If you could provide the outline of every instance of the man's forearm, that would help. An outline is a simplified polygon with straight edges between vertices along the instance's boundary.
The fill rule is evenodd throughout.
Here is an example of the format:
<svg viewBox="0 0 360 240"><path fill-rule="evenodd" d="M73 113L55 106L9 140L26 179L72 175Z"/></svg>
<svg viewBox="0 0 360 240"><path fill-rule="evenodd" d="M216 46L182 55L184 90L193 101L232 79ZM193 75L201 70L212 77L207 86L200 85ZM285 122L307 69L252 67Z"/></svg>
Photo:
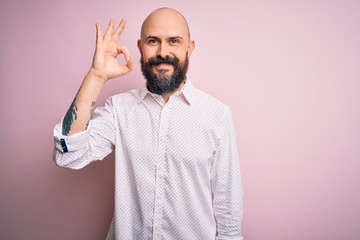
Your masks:
<svg viewBox="0 0 360 240"><path fill-rule="evenodd" d="M62 127L62 135L70 135L86 130L98 96L105 82L106 81L96 75L91 69L87 75L86 75L80 88L68 110L64 117Z"/></svg>

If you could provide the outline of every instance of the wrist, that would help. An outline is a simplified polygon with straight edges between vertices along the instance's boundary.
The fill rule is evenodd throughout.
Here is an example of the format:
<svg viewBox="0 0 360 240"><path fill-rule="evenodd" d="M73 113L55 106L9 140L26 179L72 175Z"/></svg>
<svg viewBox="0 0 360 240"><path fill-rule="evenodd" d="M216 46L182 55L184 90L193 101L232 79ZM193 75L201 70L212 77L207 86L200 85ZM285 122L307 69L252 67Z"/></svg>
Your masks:
<svg viewBox="0 0 360 240"><path fill-rule="evenodd" d="M100 83L103 84L108 80L108 76L107 75L100 72L93 68L90 68L90 69L85 78L90 79L92 79L92 81L95 81Z"/></svg>

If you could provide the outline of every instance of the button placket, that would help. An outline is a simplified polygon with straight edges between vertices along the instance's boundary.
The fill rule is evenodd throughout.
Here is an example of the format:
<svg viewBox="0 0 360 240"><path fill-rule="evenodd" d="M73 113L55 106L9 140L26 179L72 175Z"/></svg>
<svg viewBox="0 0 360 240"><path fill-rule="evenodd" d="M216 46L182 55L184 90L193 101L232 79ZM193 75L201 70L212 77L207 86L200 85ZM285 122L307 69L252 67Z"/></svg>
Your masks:
<svg viewBox="0 0 360 240"><path fill-rule="evenodd" d="M163 211L163 198L162 198L164 191L164 167L166 162L165 160L166 152L165 154L166 146L166 138L168 129L169 115L169 109L168 104L165 104L161 112L160 119L158 149L158 158L156 164L156 183L154 197L154 210L153 235L154 239L162 238L161 237L162 211Z"/></svg>

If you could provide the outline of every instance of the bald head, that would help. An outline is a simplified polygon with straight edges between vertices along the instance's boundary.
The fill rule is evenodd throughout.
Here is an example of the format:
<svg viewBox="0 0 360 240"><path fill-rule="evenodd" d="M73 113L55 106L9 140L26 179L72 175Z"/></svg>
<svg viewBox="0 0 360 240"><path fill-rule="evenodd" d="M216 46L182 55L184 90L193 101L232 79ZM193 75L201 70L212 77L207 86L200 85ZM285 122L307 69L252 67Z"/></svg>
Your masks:
<svg viewBox="0 0 360 240"><path fill-rule="evenodd" d="M150 14L147 17L144 21L141 28L141 39L146 38L149 34L153 34L154 31L160 33L161 31L166 32L173 32L178 34L181 33L190 41L190 32L187 21L183 15L177 11L173 9L164 7L165 8L160 8L154 11Z"/></svg>

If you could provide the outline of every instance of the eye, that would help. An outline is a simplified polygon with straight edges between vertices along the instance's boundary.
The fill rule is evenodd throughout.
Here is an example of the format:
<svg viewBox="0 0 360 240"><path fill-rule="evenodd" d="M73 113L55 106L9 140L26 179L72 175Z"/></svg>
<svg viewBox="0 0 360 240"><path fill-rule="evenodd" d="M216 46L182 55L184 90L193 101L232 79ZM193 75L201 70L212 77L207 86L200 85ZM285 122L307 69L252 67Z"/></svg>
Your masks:
<svg viewBox="0 0 360 240"><path fill-rule="evenodd" d="M157 45L159 42L158 40L154 39L150 39L148 40L148 44L149 44L153 46Z"/></svg>
<svg viewBox="0 0 360 240"><path fill-rule="evenodd" d="M180 42L180 40L176 38L172 39L170 41L171 46L172 45L178 45Z"/></svg>

